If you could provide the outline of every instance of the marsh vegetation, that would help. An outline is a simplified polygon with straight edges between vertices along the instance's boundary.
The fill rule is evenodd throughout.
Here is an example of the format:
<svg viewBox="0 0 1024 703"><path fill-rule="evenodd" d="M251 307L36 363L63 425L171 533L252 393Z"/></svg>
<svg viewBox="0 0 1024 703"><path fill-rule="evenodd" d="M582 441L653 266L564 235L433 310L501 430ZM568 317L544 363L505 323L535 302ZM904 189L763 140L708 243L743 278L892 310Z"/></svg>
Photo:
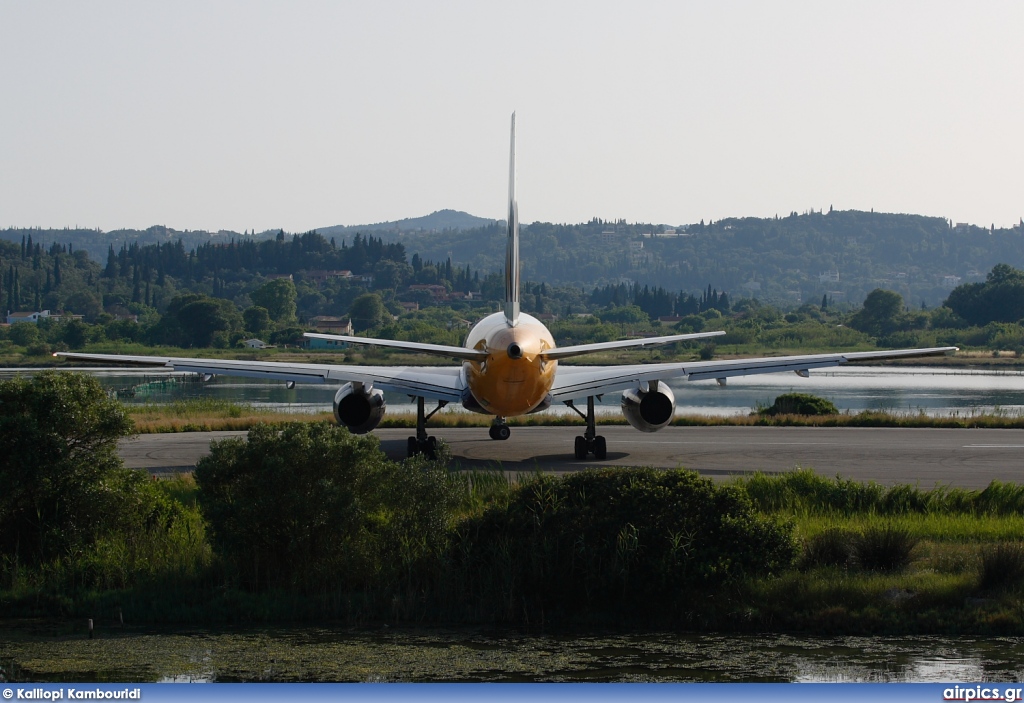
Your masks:
<svg viewBox="0 0 1024 703"><path fill-rule="evenodd" d="M194 473L159 482L123 469L109 447L131 428L130 418L89 379L65 374L41 374L30 380L1 383L0 481L10 488L0 496L0 613L4 616L73 616L134 623L227 623L305 620L373 623L495 624L548 629L587 627L858 633L964 632L1019 633L1024 625L1024 486L995 483L982 490L863 484L801 471L775 476L757 475L720 486L687 470L593 469L561 477L449 471L443 451L436 462L388 460L373 437L358 437L327 423L260 424L243 440L219 442Z"/></svg>

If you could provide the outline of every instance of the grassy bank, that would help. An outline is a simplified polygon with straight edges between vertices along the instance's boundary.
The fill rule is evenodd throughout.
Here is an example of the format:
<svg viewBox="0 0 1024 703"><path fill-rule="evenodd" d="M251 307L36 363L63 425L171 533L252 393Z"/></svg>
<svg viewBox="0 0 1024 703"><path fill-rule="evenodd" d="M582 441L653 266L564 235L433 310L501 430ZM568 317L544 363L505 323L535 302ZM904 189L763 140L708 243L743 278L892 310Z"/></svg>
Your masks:
<svg viewBox="0 0 1024 703"><path fill-rule="evenodd" d="M315 422L329 420L333 417L329 408L322 413L306 414L287 413L264 410L247 404L211 398L200 398L177 401L165 404L126 404L125 408L135 423L136 431L142 434L202 431L247 430L258 424L265 423L296 422L308 421Z"/></svg>
<svg viewBox="0 0 1024 703"><path fill-rule="evenodd" d="M777 476L756 475L717 489L684 472L586 471L575 482L527 475L514 480L489 472L452 474L443 479L452 498L445 541L434 551L417 551L415 533L400 538L401 550L413 550L386 569L387 583L375 583L372 566L362 588L339 588L336 578L298 589L281 584L262 588L243 587L231 563L210 539L208 522L198 509L202 491L190 474L160 484L160 490L183 511L173 530L144 538L110 537L95 553L32 570L6 562L0 570L0 616L87 616L103 622L213 624L327 619L351 623L511 624L532 629L670 627L701 631L846 633L851 634L969 633L1018 635L1024 632L1024 486L997 483L982 491L941 488L925 491L909 486L888 487L820 477L806 470ZM693 571L701 560L731 553L726 541L702 557L698 529L718 512L696 519L701 505L713 503L742 521L771 536L774 557L755 568L746 547L711 572ZM682 520L668 551L649 540L660 520ZM654 504L665 490L669 502Z"/></svg>
<svg viewBox="0 0 1024 703"><path fill-rule="evenodd" d="M1005 413L969 413L939 417L928 416L922 413L910 414L865 411L856 413L814 416L786 414L773 416L760 414L727 416L693 415L676 416L672 424L676 426L769 426L945 428L1024 429L1024 415ZM328 407L322 413L296 414L261 410L249 405L214 399L194 399L167 404L125 405L139 433L239 430L247 430L261 423L294 422L316 422L333 419L333 414ZM468 412L441 412L430 419L429 426L435 428L486 427L491 425L492 417ZM551 426L584 425L582 418L567 413L558 415L539 414L507 419L510 426ZM415 428L414 413L387 413L381 423L381 428ZM599 418L600 425L625 425L625 419L618 415Z"/></svg>

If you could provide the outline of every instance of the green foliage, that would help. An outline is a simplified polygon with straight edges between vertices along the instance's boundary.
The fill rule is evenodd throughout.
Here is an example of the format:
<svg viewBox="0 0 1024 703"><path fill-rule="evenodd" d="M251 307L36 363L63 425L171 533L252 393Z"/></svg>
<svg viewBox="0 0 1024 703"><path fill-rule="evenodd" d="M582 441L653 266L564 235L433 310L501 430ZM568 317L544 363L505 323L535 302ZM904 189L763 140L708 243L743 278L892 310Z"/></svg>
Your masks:
<svg viewBox="0 0 1024 703"><path fill-rule="evenodd" d="M853 540L853 560L863 571L898 572L907 568L911 563L914 549L920 541L906 529L890 524L884 525L872 525Z"/></svg>
<svg viewBox="0 0 1024 703"><path fill-rule="evenodd" d="M278 324L286 324L295 320L297 291L292 280L285 278L277 278L266 283L249 294L254 305L264 308L268 313L270 318Z"/></svg>
<svg viewBox="0 0 1024 703"><path fill-rule="evenodd" d="M790 526L757 515L741 491L720 487L692 472L645 469L581 471L561 478L538 476L521 485L507 501L462 524L453 552L452 576L479 604L493 608L498 619L581 614L594 611L650 613L668 608L688 609L680 590L714 589L745 576L765 575L787 568L796 554Z"/></svg>
<svg viewBox="0 0 1024 703"><path fill-rule="evenodd" d="M154 330L154 336L157 341L182 347L226 346L227 334L242 327L242 319L236 307L231 301L191 293L175 297L170 303L166 313Z"/></svg>
<svg viewBox="0 0 1024 703"><path fill-rule="evenodd" d="M755 474L737 481L757 507L764 512L784 512L820 515L849 515L864 513L893 516L917 513L939 513L1010 516L1024 512L1024 484L1010 484L994 481L982 491L939 486L930 490L904 485L885 487L873 482L863 483L839 477L827 478L808 470L797 470L777 475Z"/></svg>
<svg viewBox="0 0 1024 703"><path fill-rule="evenodd" d="M801 415L836 415L839 411L831 401L810 394L798 393L787 393L776 397L772 405L758 410L759 414L766 415L794 414Z"/></svg>
<svg viewBox="0 0 1024 703"><path fill-rule="evenodd" d="M800 557L800 566L805 569L810 568L831 566L848 567L853 561L855 533L845 529L833 527L811 537L804 541L802 553Z"/></svg>
<svg viewBox="0 0 1024 703"><path fill-rule="evenodd" d="M28 322L20 322L11 326L8 335L10 340L15 344L26 347L38 341L39 339L39 330L36 324Z"/></svg>
<svg viewBox="0 0 1024 703"><path fill-rule="evenodd" d="M254 335L258 336L262 334L271 327L271 318L267 308L255 305L244 310L242 314L246 330Z"/></svg>
<svg viewBox="0 0 1024 703"><path fill-rule="evenodd" d="M1024 272L1005 264L998 264L990 272L985 283L970 283L959 286L951 292L944 305L970 324L982 326L992 322L1017 322L1024 318Z"/></svg>
<svg viewBox="0 0 1024 703"><path fill-rule="evenodd" d="M459 499L456 485L445 472L419 461L390 462L381 451L376 437L351 435L346 429L323 423L296 423L281 425L260 425L250 431L247 440L231 439L213 444L211 454L200 461L195 472L201 508L211 528L213 545L246 589L284 588L304 592L388 587L404 571L417 571L445 546L452 513Z"/></svg>
<svg viewBox="0 0 1024 703"><path fill-rule="evenodd" d="M898 324L898 318L903 311L904 303L902 297L896 292L876 288L868 294L864 302L862 310L850 320L850 325L859 330L875 336L886 334L894 330Z"/></svg>
<svg viewBox="0 0 1024 703"><path fill-rule="evenodd" d="M357 332L375 328L392 319L387 311L380 296L376 294L364 294L354 300L348 313L352 321L353 327Z"/></svg>
<svg viewBox="0 0 1024 703"><path fill-rule="evenodd" d="M97 380L82 374L46 372L34 375L31 380L19 379L0 381L0 499L0 555L26 563L38 563L79 550L91 544L118 514L121 507L116 491L111 487L122 464L116 453L116 440L132 432L132 422L121 405L107 397Z"/></svg>
<svg viewBox="0 0 1024 703"><path fill-rule="evenodd" d="M1011 588L1020 588L1024 583L1024 543L1018 542L1000 542L993 545L988 545L981 550L981 561L979 567L979 587L985 590L1001 590Z"/></svg>

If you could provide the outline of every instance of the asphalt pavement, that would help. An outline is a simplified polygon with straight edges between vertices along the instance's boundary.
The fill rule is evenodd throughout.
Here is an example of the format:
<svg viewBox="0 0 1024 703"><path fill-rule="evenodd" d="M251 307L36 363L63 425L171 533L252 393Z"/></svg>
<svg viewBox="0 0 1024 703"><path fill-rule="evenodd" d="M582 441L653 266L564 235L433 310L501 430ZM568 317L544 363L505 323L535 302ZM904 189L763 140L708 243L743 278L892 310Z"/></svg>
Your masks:
<svg viewBox="0 0 1024 703"><path fill-rule="evenodd" d="M797 467L813 469L820 474L888 484L907 483L929 488L938 484L981 489L993 481L1024 482L1024 430L863 428L699 427L670 427L656 433L641 433L628 426L599 426L599 433L607 437L608 459L602 462L574 459L573 438L582 431L580 427L513 427L511 438L503 442L489 439L486 428L440 428L432 432L450 445L456 464L462 468L500 468L512 472L566 472L602 466L650 466L664 468L684 467L717 478L759 471L773 473L791 470ZM246 434L242 432L198 432L144 435L121 442L120 453L126 464L161 476L191 470L202 456L208 454L211 440ZM393 458L404 457L409 429L386 429L374 431L386 453Z"/></svg>

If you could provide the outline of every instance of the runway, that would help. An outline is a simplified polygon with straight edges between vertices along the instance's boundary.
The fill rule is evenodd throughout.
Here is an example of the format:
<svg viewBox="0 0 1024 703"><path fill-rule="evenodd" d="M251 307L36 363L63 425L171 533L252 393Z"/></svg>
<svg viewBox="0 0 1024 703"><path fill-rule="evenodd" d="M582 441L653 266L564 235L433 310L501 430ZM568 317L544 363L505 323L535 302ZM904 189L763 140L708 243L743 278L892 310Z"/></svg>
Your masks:
<svg viewBox="0 0 1024 703"><path fill-rule="evenodd" d="M514 427L509 441L489 440L486 428L442 428L435 433L449 444L459 468L500 468L513 472L567 472L602 466L650 466L662 468L683 467L717 479L757 471L775 473L800 467L813 469L820 474L885 484L916 484L927 489L937 484L982 489L992 481L1024 482L1024 430L861 428L693 427L670 427L653 434L641 433L628 426L605 426L598 429L608 440L608 459L603 462L576 460L573 455L573 438L583 430L579 427ZM191 470L200 458L208 453L211 440L246 434L242 432L200 432L144 435L121 442L119 452L127 466L162 475ZM409 429L386 429L375 431L385 452L394 459L404 458Z"/></svg>

